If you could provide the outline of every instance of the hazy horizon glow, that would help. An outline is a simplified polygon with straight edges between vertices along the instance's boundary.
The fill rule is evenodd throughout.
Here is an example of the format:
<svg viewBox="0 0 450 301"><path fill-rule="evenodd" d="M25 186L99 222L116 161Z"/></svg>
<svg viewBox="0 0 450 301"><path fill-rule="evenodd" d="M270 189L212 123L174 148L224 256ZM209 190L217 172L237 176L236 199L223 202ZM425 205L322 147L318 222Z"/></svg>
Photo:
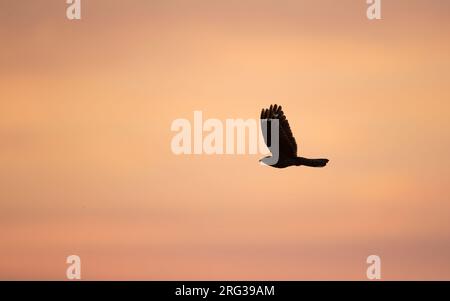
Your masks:
<svg viewBox="0 0 450 301"><path fill-rule="evenodd" d="M24 1L0 0L0 175L0 279L65 279L66 257L74 253L82 258L82 279L263 279L284 280L365 279L367 255L381 255L383 279L450 279L450 101L450 2L437 0L383 1L383 21L369 22L365 15L365 1L236 0L83 1L82 21L68 21L65 17L65 1ZM282 104L303 156L330 158L326 169L290 168L282 171L259 166L257 156L175 156L171 151L171 122L178 118L192 119L194 110L201 110L205 118L258 118L261 108L273 103Z"/></svg>

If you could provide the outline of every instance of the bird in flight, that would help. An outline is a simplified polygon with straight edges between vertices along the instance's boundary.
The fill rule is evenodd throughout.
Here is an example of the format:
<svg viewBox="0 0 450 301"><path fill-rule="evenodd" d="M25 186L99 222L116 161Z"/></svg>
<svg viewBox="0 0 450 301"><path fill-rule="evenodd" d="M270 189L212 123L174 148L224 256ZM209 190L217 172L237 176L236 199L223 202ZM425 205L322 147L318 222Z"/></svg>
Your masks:
<svg viewBox="0 0 450 301"><path fill-rule="evenodd" d="M311 159L297 156L297 144L281 106L276 104L267 109L262 109L261 116L261 127L265 143L271 152L273 156L267 156L259 161L265 164L277 168L285 168L291 166L324 167L330 161L327 159ZM278 120L278 128L279 132L278 137L278 149L276 146L276 141L272 144L272 128L274 120Z"/></svg>

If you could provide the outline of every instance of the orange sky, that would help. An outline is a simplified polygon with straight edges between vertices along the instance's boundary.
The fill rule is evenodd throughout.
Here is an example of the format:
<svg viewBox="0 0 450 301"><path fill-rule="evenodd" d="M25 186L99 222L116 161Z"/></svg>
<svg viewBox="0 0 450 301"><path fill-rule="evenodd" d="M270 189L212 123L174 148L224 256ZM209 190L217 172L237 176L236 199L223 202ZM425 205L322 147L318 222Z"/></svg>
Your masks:
<svg viewBox="0 0 450 301"><path fill-rule="evenodd" d="M28 1L0 0L0 241L0 279L65 279L66 257L74 253L82 258L82 279L239 279L309 280L314 279L366 279L366 257L374 253L382 257L382 279L450 279L450 117L450 2L442 0L383 1L381 21L367 21L365 1L238 0L82 1L82 21L68 21L65 16L65 0ZM332 160L325 169L292 168L280 170L259 166L257 156L174 156L170 150L172 120L179 118L193 119L193 111L202 109L204 118L257 118L262 107L274 102L283 105L303 156L324 156Z"/></svg>

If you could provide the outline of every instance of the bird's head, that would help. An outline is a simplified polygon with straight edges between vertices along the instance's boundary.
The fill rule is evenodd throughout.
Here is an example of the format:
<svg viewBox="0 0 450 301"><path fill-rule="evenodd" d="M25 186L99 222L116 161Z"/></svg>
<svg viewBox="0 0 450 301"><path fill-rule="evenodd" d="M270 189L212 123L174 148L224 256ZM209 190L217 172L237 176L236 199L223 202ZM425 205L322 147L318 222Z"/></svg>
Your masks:
<svg viewBox="0 0 450 301"><path fill-rule="evenodd" d="M270 166L270 163L274 163L270 161L272 160L271 158L273 157L269 156L267 156L259 160L259 162L261 165Z"/></svg>

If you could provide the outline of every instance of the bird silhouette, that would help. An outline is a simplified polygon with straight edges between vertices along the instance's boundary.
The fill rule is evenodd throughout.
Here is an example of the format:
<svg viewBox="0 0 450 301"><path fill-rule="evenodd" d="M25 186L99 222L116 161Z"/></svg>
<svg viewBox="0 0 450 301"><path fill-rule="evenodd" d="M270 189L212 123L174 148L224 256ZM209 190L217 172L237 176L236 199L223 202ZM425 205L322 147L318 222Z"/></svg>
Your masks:
<svg viewBox="0 0 450 301"><path fill-rule="evenodd" d="M285 168L291 166L325 167L329 160L327 159L311 159L297 156L297 144L290 128L289 123L281 107L276 104L271 106L267 109L262 109L261 116L261 127L265 143L271 152L273 156L267 156L259 161L274 168ZM272 120L278 120L278 125L279 135L278 147L273 143L271 135L272 135L272 127L276 124Z"/></svg>

